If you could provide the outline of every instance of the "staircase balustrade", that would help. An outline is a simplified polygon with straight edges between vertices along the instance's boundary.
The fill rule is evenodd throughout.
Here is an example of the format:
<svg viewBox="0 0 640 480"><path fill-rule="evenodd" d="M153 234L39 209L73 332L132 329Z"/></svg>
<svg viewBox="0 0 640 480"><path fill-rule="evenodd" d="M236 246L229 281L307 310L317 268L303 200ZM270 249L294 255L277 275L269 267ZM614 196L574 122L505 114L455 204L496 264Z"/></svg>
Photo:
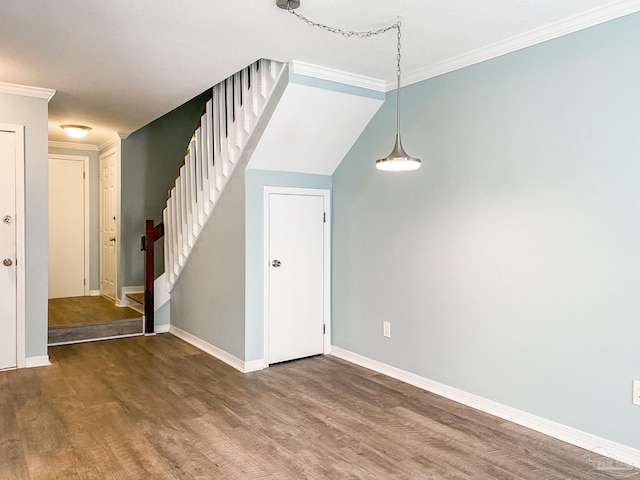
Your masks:
<svg viewBox="0 0 640 480"><path fill-rule="evenodd" d="M258 61L213 87L211 98L207 103L199 125L193 136L178 177L171 191L163 215L165 242L164 250L166 275L169 291L173 288L202 229L213 210L235 168L244 148L285 66L281 63L263 59Z"/></svg>

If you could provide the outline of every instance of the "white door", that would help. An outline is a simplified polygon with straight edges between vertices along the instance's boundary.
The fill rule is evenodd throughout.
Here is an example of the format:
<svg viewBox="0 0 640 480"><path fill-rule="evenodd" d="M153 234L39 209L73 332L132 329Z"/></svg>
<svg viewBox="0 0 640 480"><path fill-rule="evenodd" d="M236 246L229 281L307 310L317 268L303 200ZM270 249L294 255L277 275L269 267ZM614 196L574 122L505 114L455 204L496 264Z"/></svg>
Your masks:
<svg viewBox="0 0 640 480"><path fill-rule="evenodd" d="M49 160L49 279L48 287L49 298L56 298L81 296L85 294L85 167L84 157L75 158L51 156Z"/></svg>
<svg viewBox="0 0 640 480"><path fill-rule="evenodd" d="M17 248L16 239L16 182L16 134L12 132L0 131L0 273L0 369L16 367L17 363L17 282L16 259Z"/></svg>
<svg viewBox="0 0 640 480"><path fill-rule="evenodd" d="M100 157L100 282L100 292L112 299L116 299L116 266L117 212L116 153L114 149Z"/></svg>
<svg viewBox="0 0 640 480"><path fill-rule="evenodd" d="M267 256L269 273L267 278L268 284L268 364L320 354L324 352L325 284L325 246L324 237L325 200L322 195L304 195L271 193L267 195L268 207L268 252Z"/></svg>

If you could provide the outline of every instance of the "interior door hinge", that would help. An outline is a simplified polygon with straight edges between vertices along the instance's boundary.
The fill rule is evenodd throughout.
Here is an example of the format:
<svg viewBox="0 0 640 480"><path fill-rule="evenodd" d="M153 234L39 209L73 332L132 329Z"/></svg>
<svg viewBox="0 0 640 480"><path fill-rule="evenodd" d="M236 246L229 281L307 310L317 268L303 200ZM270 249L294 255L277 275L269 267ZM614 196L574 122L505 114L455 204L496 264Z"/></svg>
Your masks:
<svg viewBox="0 0 640 480"><path fill-rule="evenodd" d="M326 223L326 212L323 212L323 223Z"/></svg>
<svg viewBox="0 0 640 480"><path fill-rule="evenodd" d="M326 324L323 324L323 335L326 334Z"/></svg>

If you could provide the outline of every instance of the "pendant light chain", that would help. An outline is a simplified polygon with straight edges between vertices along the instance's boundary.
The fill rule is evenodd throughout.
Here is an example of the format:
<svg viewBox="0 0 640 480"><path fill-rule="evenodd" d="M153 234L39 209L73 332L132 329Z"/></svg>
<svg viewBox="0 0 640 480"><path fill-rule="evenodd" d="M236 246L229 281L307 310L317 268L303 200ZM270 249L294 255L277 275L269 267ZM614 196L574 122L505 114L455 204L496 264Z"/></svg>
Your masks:
<svg viewBox="0 0 640 480"><path fill-rule="evenodd" d="M400 22L399 20L395 23L386 27L383 27L374 31L357 31L343 30L339 28L312 21L303 15L298 13L288 3L287 9L290 13L306 23L310 26L317 27L334 34L342 35L344 37L353 37L366 38L385 33L390 30L397 28L399 32Z"/></svg>
<svg viewBox="0 0 640 480"><path fill-rule="evenodd" d="M396 94L397 100L397 134L400 135L400 98L401 76L401 22L400 20L396 23L397 29L397 90Z"/></svg>

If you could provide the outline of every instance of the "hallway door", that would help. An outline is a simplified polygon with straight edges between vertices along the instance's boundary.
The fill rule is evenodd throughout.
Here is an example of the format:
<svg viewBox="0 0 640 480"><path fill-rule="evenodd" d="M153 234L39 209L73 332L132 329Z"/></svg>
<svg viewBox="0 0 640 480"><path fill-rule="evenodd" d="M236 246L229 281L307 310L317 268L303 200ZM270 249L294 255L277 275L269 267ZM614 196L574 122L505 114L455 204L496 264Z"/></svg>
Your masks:
<svg viewBox="0 0 640 480"><path fill-rule="evenodd" d="M117 239L118 235L117 226L117 174L116 153L115 148L100 156L100 263L100 293L115 300L116 296L117 270Z"/></svg>
<svg viewBox="0 0 640 480"><path fill-rule="evenodd" d="M87 253L87 215L85 175L88 164L88 157L77 156L50 155L49 162L49 298L58 298L84 296L86 292L85 284L87 280L85 276Z"/></svg>
<svg viewBox="0 0 640 480"><path fill-rule="evenodd" d="M16 230L16 144L17 140L14 132L0 130L0 272L0 369L12 368L17 366L17 272L16 267L17 253Z"/></svg>
<svg viewBox="0 0 640 480"><path fill-rule="evenodd" d="M326 257L325 226L328 198L323 195L325 191L296 189L290 193L269 193L265 199L267 203L266 220L268 251L266 258L268 273L268 307L267 311L268 323L268 364L324 353L325 348L325 324L326 302L325 261Z"/></svg>

